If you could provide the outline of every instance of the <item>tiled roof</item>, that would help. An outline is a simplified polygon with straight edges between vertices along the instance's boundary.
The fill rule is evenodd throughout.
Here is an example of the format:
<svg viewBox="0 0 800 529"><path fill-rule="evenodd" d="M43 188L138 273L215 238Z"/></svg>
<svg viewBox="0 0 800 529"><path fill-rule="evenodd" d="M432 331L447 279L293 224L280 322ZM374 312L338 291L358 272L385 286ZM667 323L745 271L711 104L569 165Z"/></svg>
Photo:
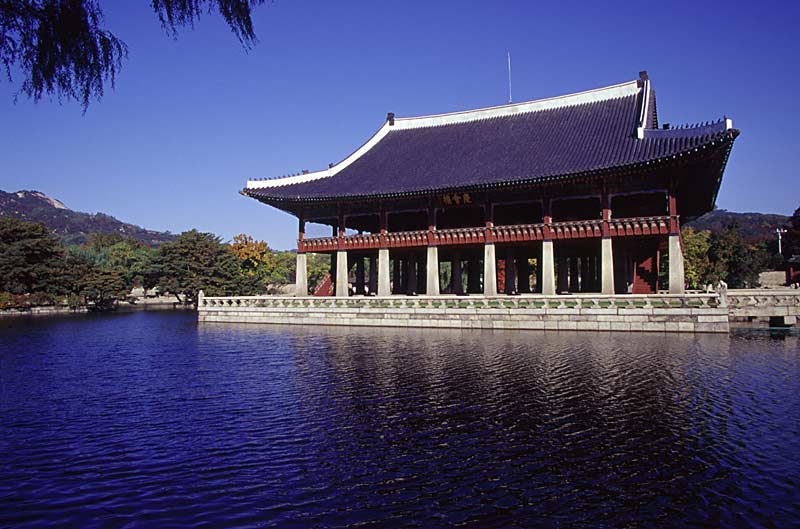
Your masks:
<svg viewBox="0 0 800 529"><path fill-rule="evenodd" d="M339 164L320 172L273 180L251 180L243 193L266 202L294 202L431 193L444 189L493 187L522 182L532 182L639 165L678 156L726 138L732 140L736 134L730 120L724 119L715 123L668 130L657 129L654 92L645 81L640 80L591 91L549 99L437 116L391 119L362 147ZM645 94L649 106L641 108Z"/></svg>

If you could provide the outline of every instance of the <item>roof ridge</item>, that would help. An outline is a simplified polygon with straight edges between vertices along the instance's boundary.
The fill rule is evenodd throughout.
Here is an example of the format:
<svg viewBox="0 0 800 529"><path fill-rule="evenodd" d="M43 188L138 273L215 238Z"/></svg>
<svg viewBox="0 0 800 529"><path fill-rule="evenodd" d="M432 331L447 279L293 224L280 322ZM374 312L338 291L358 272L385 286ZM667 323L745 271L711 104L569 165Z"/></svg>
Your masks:
<svg viewBox="0 0 800 529"><path fill-rule="evenodd" d="M480 120L555 109L615 99L637 94L640 88L639 79L626 82L573 93L515 103L437 114L408 117L395 117L392 129L397 130L410 129L461 123Z"/></svg>

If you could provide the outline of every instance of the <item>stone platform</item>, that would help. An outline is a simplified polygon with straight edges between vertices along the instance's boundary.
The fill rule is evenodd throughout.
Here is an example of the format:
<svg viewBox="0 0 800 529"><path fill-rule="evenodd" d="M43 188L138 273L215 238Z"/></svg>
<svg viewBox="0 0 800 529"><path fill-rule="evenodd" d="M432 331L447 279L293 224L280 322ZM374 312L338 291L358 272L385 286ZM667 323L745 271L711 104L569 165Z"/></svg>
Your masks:
<svg viewBox="0 0 800 529"><path fill-rule="evenodd" d="M712 294L602 296L598 295L543 296L539 295L505 296L408 296L329 298L264 296L260 297L198 297L198 319L202 322L253 323L290 325L420 327L471 329L524 329L535 330L689 332L727 333L729 329L728 309L720 304L719 296Z"/></svg>

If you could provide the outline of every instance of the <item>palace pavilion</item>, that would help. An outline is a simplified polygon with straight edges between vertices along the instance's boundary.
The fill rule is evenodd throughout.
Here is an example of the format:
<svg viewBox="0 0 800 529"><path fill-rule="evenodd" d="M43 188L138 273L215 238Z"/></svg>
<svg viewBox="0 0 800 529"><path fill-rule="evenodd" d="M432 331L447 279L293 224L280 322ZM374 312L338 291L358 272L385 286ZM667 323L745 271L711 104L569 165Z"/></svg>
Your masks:
<svg viewBox="0 0 800 529"><path fill-rule="evenodd" d="M446 114L406 118L389 113L383 126L364 144L339 163L320 171L273 179L250 180L242 193L299 218L296 283L298 296L308 294L306 253L329 253L332 257L330 293L340 296L356 295L521 294L537 293L547 295L588 292L608 294L684 293L684 270L680 226L713 209L729 153L739 132L728 118L702 124L673 127L659 124L655 92L645 71L635 81L552 98ZM310 222L332 226L332 237L305 238L305 225Z"/></svg>

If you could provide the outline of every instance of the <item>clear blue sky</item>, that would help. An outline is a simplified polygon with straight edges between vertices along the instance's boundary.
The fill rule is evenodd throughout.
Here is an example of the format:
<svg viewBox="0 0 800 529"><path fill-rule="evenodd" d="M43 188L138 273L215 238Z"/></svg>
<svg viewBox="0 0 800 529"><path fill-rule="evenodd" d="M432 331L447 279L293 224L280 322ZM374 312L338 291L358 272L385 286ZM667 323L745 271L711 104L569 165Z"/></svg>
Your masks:
<svg viewBox="0 0 800 529"><path fill-rule="evenodd" d="M705 121L728 115L742 131L730 158L717 205L723 209L790 214L800 203L797 168L800 163L797 129L800 45L795 32L800 18L799 2L502 2L323 2L278 0L255 11L255 25L261 43L247 54L219 17L205 16L193 29L183 29L176 42L164 34L147 0L101 0L108 27L129 44L130 54L115 88L83 115L78 103L12 101L16 85L0 83L1 190L38 189L80 211L102 211L148 228L178 232L195 227L229 238L240 231L249 233L279 249L295 247L296 219L238 194L247 178L275 176L324 167L345 157L380 127L388 111L408 116L467 109L504 103L507 97L505 50L512 50L514 101L536 99L635 79L639 70L648 69L657 93L660 121L674 123Z"/></svg>

